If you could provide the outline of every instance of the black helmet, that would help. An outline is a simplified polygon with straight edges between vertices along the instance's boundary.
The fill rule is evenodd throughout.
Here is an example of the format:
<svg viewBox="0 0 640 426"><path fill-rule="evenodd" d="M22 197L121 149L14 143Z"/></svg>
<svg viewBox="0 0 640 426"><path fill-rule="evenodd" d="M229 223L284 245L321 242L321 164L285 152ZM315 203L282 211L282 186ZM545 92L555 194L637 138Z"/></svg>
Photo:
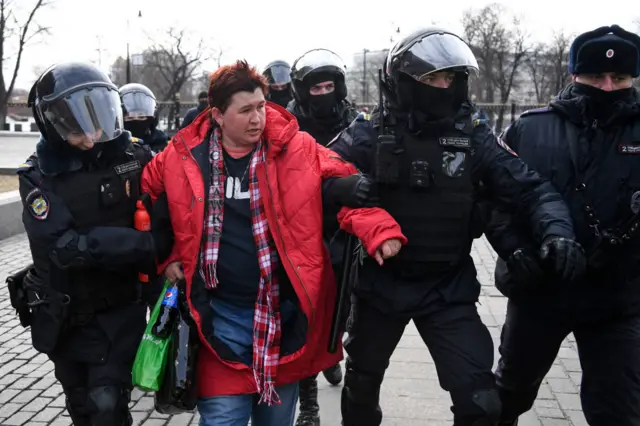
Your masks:
<svg viewBox="0 0 640 426"><path fill-rule="evenodd" d="M51 66L40 76L31 89L28 99L28 105L32 107L35 121L45 139L52 143L61 143L67 140L70 134L81 134L90 135L94 143L108 142L117 138L123 133L123 120L120 96L116 87L102 70L90 63L68 62Z"/></svg>
<svg viewBox="0 0 640 426"><path fill-rule="evenodd" d="M345 81L346 71L346 66L340 57L335 53L326 49L315 49L307 52L300 57L294 62L291 73L292 85L292 89L295 99L301 104L306 105L308 101L310 87L324 80L332 79L335 83L336 102L340 102L346 98L347 94L347 90Z"/></svg>
<svg viewBox="0 0 640 426"><path fill-rule="evenodd" d="M144 85L137 83L132 83L122 86L119 90L122 101L122 104L124 117L142 117L155 118L157 110L157 104L156 99L152 91Z"/></svg>
<svg viewBox="0 0 640 426"><path fill-rule="evenodd" d="M268 80L269 85L276 84L291 84L291 66L286 62L282 60L277 60L268 64L264 69L262 73Z"/></svg>
<svg viewBox="0 0 640 426"><path fill-rule="evenodd" d="M449 69L454 69L467 72L471 70L477 73L479 69L477 61L468 44L455 34L446 30L436 27L430 27L417 31L398 41L388 53L384 72L387 82L397 81L398 73L402 72L418 81L423 77L428 74Z"/></svg>

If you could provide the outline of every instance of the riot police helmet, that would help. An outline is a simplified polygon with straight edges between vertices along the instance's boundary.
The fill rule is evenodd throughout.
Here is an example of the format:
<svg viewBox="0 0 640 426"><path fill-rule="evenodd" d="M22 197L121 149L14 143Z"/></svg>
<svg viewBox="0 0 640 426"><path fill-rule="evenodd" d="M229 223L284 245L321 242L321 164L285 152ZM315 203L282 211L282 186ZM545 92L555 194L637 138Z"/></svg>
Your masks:
<svg viewBox="0 0 640 426"><path fill-rule="evenodd" d="M155 118L157 111L157 102L154 94L147 86L137 83L130 83L121 87L119 90L122 101L123 112L125 121L128 119L138 119Z"/></svg>
<svg viewBox="0 0 640 426"><path fill-rule="evenodd" d="M476 58L468 44L457 35L445 29L437 27L430 27L413 32L400 40L389 50L384 66L384 84L396 97L399 104L416 106L423 109L433 109L435 103L442 105L441 99L443 94L438 92L437 88L426 88L432 85L431 80L444 70L451 74L451 87L447 84L441 91L448 90L455 101L451 102L457 105L468 98L468 77L470 73L478 73L479 69ZM426 106L430 102L432 106Z"/></svg>
<svg viewBox="0 0 640 426"><path fill-rule="evenodd" d="M103 71L91 63L73 62L54 64L44 71L31 88L28 98L28 105L32 108L35 121L44 138L51 143L64 143L75 137L85 138L92 143L102 143L116 139L124 132L121 99L117 88Z"/></svg>
<svg viewBox="0 0 640 426"><path fill-rule="evenodd" d="M283 86L291 83L291 66L286 62L282 60L277 60L269 63L264 69L262 74L266 77L270 86L279 86L280 89L284 88Z"/></svg>
<svg viewBox="0 0 640 426"><path fill-rule="evenodd" d="M294 62L291 73L292 87L292 91L296 100L301 104L306 105L309 99L311 87L319 83L326 81L333 81L335 85L335 98L336 102L340 102L346 99L347 93L346 80L346 66L340 57L333 51L326 49L314 49L305 53Z"/></svg>

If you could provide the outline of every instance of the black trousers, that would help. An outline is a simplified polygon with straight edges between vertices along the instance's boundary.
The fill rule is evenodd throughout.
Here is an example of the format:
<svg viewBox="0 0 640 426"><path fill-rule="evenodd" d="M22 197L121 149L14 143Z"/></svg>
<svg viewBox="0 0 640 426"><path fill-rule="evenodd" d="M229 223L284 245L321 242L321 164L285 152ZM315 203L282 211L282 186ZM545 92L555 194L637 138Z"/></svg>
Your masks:
<svg viewBox="0 0 640 426"><path fill-rule="evenodd" d="M486 418L496 422L499 412L499 404L492 371L494 357L492 340L487 329L481 321L474 303L450 304L443 303L427 315L412 318L435 363L440 384L444 390L449 391L452 399L455 425L485 424L473 422ZM379 404L380 389L385 371L389 365L389 360L402 336L408 320L384 314L361 299L357 299L352 312L354 316L345 346L348 355L341 407L344 426L376 426L381 424L382 414Z"/></svg>
<svg viewBox="0 0 640 426"><path fill-rule="evenodd" d="M54 364L56 377L62 386L66 397L66 404L68 412L76 426L130 426L132 422L128 407L132 385L131 373L136 352L146 324L145 318L146 306L132 304L127 306L96 314L85 324L66 331L61 337L55 351L48 355Z"/></svg>
<svg viewBox="0 0 640 426"><path fill-rule="evenodd" d="M640 426L640 316L620 317L594 323L590 321L588 312L581 318L569 318L556 311L549 311L538 305L522 305L509 301L505 324L502 330L500 350L501 356L496 373L497 384L502 400L504 420L513 420L532 407L542 381L555 360L562 342L570 332L574 333L583 374L580 394L585 418L590 426Z"/></svg>

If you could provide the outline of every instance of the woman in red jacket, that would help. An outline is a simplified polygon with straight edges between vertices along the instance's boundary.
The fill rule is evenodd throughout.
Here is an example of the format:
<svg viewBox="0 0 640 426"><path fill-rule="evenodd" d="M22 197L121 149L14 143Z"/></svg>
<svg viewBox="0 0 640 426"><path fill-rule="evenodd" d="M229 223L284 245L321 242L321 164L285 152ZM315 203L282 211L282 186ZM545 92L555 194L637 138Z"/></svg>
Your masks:
<svg viewBox="0 0 640 426"><path fill-rule="evenodd" d="M220 68L210 79L208 113L199 115L192 124L178 132L168 147L145 168L142 179L143 190L156 199L163 191L167 194L175 243L171 257L159 268L170 280L186 278L188 303L203 343L198 362L201 426L245 426L251 417L253 426L284 426L293 424L298 391L297 382L337 363L342 359L342 349L335 354L326 352L336 294L336 288L328 254L322 239L322 183L328 178L342 178L356 173L355 168L315 142L308 134L300 132L293 116L277 105L265 102L267 83L262 75L244 61ZM342 228L360 238L369 254L380 260L395 255L406 241L398 225L387 212L378 208L349 209L344 207L338 215Z"/></svg>

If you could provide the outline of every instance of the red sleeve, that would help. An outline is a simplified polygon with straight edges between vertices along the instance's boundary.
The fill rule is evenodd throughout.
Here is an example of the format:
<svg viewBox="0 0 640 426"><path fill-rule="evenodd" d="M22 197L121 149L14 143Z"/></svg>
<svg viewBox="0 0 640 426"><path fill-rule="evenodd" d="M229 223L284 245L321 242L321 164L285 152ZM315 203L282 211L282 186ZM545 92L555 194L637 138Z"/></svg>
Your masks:
<svg viewBox="0 0 640 426"><path fill-rule="evenodd" d="M149 193L153 201L155 201L161 193L165 191L164 180L164 162L172 147L170 144L165 150L154 156L150 163L146 165L143 171L141 181L142 193ZM159 274L163 274L165 269L169 264L180 260L178 245L174 244L170 256L163 262L157 265L157 270Z"/></svg>
<svg viewBox="0 0 640 426"><path fill-rule="evenodd" d="M164 186L164 164L165 158L172 147L169 145L165 150L154 156L152 160L146 165L142 173L141 182L142 193L149 193L154 202L160 194L165 191Z"/></svg>
<svg viewBox="0 0 640 426"><path fill-rule="evenodd" d="M400 226L387 211L380 208L367 208L355 209L343 207L338 215L338 220L342 229L360 239L370 256L373 256L382 243L390 239L399 239L403 245L407 243L407 238L402 234ZM335 152L316 143L317 148L316 157L319 165L320 173L323 179L330 177L344 177L357 173L356 167L342 158Z"/></svg>
<svg viewBox="0 0 640 426"><path fill-rule="evenodd" d="M409 240L402 234L400 226L386 210L379 208L366 208L354 209L343 207L338 214L338 219L341 229L354 235L361 240L367 252L370 256L374 256L377 249L386 241L392 239L399 239L404 246Z"/></svg>

